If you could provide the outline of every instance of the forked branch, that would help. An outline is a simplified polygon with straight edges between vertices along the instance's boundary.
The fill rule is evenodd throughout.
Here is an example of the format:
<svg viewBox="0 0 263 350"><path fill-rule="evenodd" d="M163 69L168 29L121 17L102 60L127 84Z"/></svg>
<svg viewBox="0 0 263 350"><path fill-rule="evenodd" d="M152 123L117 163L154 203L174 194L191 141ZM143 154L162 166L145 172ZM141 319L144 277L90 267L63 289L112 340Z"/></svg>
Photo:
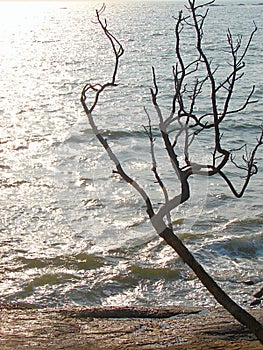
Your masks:
<svg viewBox="0 0 263 350"><path fill-rule="evenodd" d="M106 20L102 21L101 16L105 9L105 4L101 9L96 11L97 22L100 26L109 41L115 57L115 62L113 72L110 80L103 84L96 84L94 85L90 83L86 84L83 89L81 95L81 102L88 119L93 132L106 151L110 159L115 165L116 170L113 171L117 173L140 194L146 204L147 212L150 218L154 216L153 206L149 197L143 188L132 178L125 172L116 155L110 146L107 141L100 132L94 119L92 113L98 103L99 98L105 89L116 86L116 80L119 64L120 58L123 54L124 50L122 46L115 36L109 31ZM86 104L87 96L88 92L95 92L94 100L90 107Z"/></svg>
<svg viewBox="0 0 263 350"><path fill-rule="evenodd" d="M193 255L174 233L171 223L170 215L172 210L189 199L190 195L189 177L196 174L208 176L219 174L226 182L236 197L241 197L246 189L252 176L257 173L256 158L256 153L262 144L263 138L262 132L256 145L250 153L246 152L243 158L243 166L238 165L233 158L232 151L223 147L221 125L228 115L243 110L252 102L253 88L243 106L231 111L229 107L230 101L233 97L235 83L242 77L236 73L245 66L242 62L248 50L255 31L256 26L243 52L238 59L237 53L241 46L241 40L234 46L230 33L229 40L231 55L233 61L232 72L218 85L215 76L218 67L213 68L211 62L208 58L203 47L204 26L208 11L207 6L215 1L196 4L196 0L188 0L188 15L184 16L182 11L177 19L175 32L176 40L176 47L175 51L178 61L177 65L173 68L174 90L169 116L165 118L159 105L158 100L159 91L155 69L152 67L153 86L151 90L152 102L157 114L159 122L159 130L173 170L179 183L179 192L169 199L167 190L157 170L157 164L154 151L154 138L152 133L150 116L147 112L149 125L145 127L150 143L152 162L152 169L157 183L162 190L165 201L154 213L152 202L145 190L132 178L125 172L116 155L98 128L92 113L96 107L100 96L106 89L115 87L120 58L124 52L122 45L108 29L107 21L101 19L105 6L95 13L97 21L109 42L113 52L115 60L112 74L108 82L101 84L85 84L81 94L81 102L93 132L108 154L115 167L114 171L118 174L139 193L144 201L148 215L155 230L174 250L193 271L207 289L223 307L227 310L240 322L249 328L263 344L263 327L256 319L232 300L203 268L197 261ZM201 133L213 130L213 139L214 143L211 162L206 164L193 160L191 156L191 148L196 137ZM188 26L195 31L196 39L195 46L197 50L197 57L189 64L185 64L181 49L180 41L184 26ZM236 191L231 179L222 171L229 161L236 165L238 169L246 172L244 183L240 192ZM205 114L199 115L197 107L203 89L209 89L210 95ZM187 81L198 73L201 66L205 71L204 76L198 79L195 78L191 89ZM222 106L218 95L222 89L228 91ZM178 146L181 141L183 145L183 158L178 156ZM88 93L94 93L93 101L88 107L87 98Z"/></svg>

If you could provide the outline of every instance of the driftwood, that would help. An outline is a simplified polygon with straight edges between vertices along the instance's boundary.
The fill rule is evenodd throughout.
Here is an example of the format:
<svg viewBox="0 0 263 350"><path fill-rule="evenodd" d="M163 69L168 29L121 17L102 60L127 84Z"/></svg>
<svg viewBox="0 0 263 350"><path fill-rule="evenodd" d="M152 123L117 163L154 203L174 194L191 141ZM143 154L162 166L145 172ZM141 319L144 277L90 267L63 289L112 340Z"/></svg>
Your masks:
<svg viewBox="0 0 263 350"><path fill-rule="evenodd" d="M115 350L124 349L231 349L262 349L260 342L243 326L236 321L225 311L221 308L206 309L196 308L170 307L101 307L57 309L32 309L18 305L18 307L2 305L0 313L1 317L0 330L0 350L24 349L47 350L68 349L72 350L103 349ZM259 320L263 321L263 309L250 310Z"/></svg>

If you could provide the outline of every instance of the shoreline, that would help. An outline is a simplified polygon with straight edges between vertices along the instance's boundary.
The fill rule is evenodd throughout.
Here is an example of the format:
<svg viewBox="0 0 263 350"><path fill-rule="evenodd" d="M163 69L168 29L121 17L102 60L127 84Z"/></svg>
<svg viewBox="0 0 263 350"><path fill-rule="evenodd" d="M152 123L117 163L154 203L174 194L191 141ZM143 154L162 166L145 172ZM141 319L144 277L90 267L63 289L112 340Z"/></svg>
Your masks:
<svg viewBox="0 0 263 350"><path fill-rule="evenodd" d="M242 349L247 350L251 349L258 350L263 348L262 344L253 335L222 308L194 308L167 306L146 307L148 306L79 307L44 309L31 308L24 305L0 305L1 322L0 327L0 350L22 350L26 349L43 350L51 350L66 349L70 350L105 349L113 350L120 349L196 349L229 349L233 350ZM263 308L248 309L259 321L263 323Z"/></svg>

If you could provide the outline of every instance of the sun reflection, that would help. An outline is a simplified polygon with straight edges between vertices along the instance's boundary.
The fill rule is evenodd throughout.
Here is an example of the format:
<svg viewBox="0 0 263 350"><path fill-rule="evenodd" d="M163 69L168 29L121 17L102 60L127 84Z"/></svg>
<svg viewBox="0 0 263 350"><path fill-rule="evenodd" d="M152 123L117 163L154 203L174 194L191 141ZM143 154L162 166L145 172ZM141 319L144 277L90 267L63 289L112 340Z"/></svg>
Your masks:
<svg viewBox="0 0 263 350"><path fill-rule="evenodd" d="M33 22L37 23L39 18L39 14L44 13L44 10L51 7L57 7L61 3L58 1L0 1L0 14L1 32L9 28L14 30L18 25L23 24L23 25L27 22L31 26Z"/></svg>

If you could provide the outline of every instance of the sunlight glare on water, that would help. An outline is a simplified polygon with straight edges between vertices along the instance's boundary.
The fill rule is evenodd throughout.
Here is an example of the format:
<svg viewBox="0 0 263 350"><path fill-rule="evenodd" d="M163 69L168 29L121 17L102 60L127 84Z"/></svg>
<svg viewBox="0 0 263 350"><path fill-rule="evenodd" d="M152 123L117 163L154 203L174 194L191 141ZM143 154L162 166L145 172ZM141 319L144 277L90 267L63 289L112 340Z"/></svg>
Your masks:
<svg viewBox="0 0 263 350"><path fill-rule="evenodd" d="M35 2L0 2L1 83L0 88L0 189L1 193L0 246L0 302L21 301L43 306L74 305L144 304L209 305L215 303L189 270L156 235L149 223L143 203L136 193L112 172L113 167L92 133L79 101L81 89L87 81L104 82L112 70L113 57L107 42L97 25L93 23L97 1ZM128 172L142 184L158 206L164 201L152 175L148 139L142 127L147 121L144 105L150 113L156 138L156 154L160 171L165 178L172 195L177 194L178 186L173 175L162 162L167 156L157 131L158 123L151 101L149 90L152 86L151 65L155 66L160 92L160 103L167 116L171 105L172 72L171 68L174 63L174 16L182 7L182 2L109 2L105 13L109 25L124 45L125 53L120 65L118 87L102 96L95 115L100 128L122 161ZM245 198L237 201L219 178L207 179L193 178L191 184L192 199L173 213L175 231L202 263L237 301L244 303L262 283L262 254L263 250L262 221L262 150L258 154L259 174L254 177ZM229 120L223 135L225 142L254 144L262 121L262 54L263 50L261 21L263 6L247 4L243 6L228 2L210 8L210 18L207 24L207 49L219 66L218 75L223 74L220 69L226 64L226 51L219 55L215 50L225 44L227 25L238 33L245 33L244 41L253 27L252 18L258 25L258 31L246 61L247 73L239 83L241 94L234 102L238 104L244 99L252 84L256 85L255 97L259 100L257 104L249 105L249 111ZM207 139L200 139L192 154L206 161L212 146ZM199 108L206 111L207 105L205 100ZM249 286L242 282L251 280L255 285ZM192 48L187 40L186 53ZM240 182L236 172L231 169L236 180Z"/></svg>

